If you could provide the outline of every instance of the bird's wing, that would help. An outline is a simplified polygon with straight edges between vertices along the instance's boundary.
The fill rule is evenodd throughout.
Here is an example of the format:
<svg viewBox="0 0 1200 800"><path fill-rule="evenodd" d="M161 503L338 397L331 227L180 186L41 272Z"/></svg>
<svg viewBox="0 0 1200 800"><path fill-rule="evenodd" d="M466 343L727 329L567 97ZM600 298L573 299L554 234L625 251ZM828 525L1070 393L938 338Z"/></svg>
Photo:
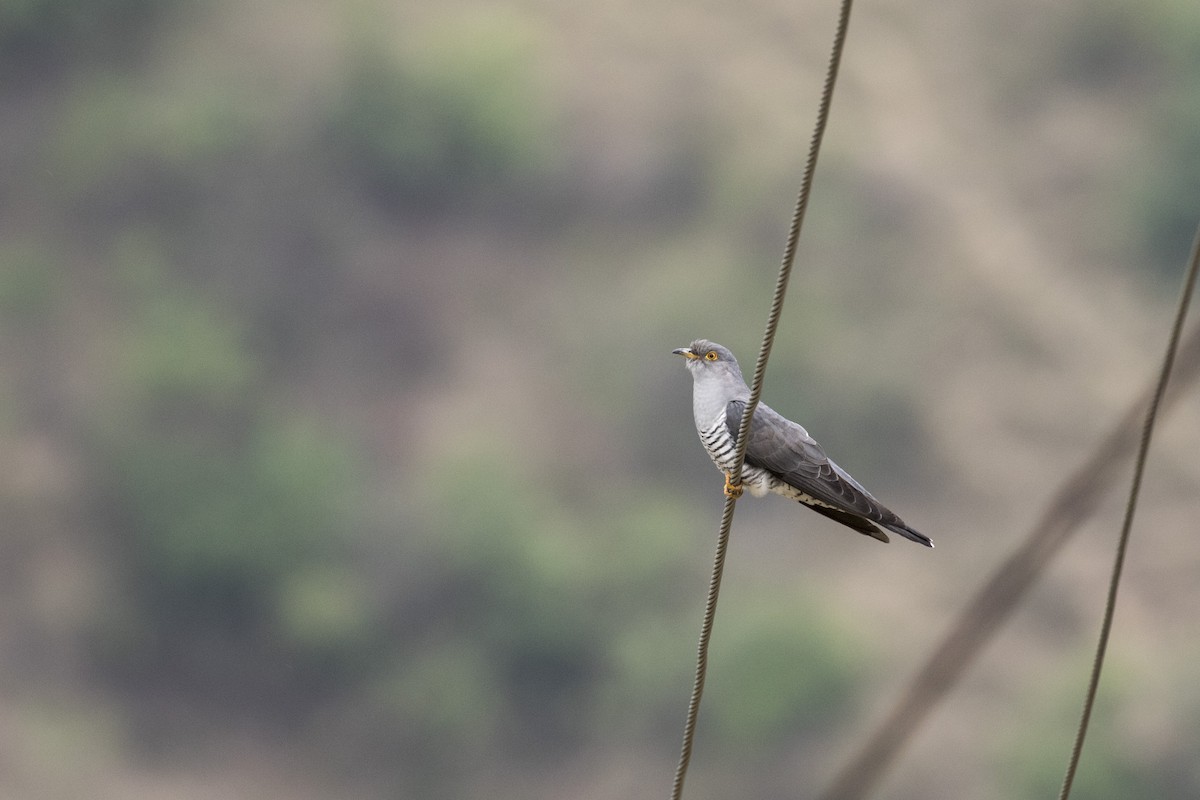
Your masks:
<svg viewBox="0 0 1200 800"><path fill-rule="evenodd" d="M837 510L883 524L900 523L899 519L874 499L865 489L827 457L821 446L799 425L783 417L765 405L759 404L752 420L746 452L746 463L769 471L790 485ZM726 421L732 437L736 441L745 401L733 400L726 406Z"/></svg>

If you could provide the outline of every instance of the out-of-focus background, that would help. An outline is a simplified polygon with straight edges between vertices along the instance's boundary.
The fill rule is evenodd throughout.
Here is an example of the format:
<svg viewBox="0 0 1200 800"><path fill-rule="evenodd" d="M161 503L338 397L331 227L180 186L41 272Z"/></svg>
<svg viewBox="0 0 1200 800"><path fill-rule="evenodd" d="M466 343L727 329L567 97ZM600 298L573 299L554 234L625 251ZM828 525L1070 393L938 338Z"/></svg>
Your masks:
<svg viewBox="0 0 1200 800"><path fill-rule="evenodd" d="M0 796L7 798L620 798L665 796L674 769L722 494L691 427L689 377L669 350L706 335L753 363L803 162L836 11L832 2L388 2L384 0L25 0L0 6L0 656ZM811 797L888 705L977 585L1022 537L1063 475L1078 464L1155 372L1200 196L1200 4L1083 0L946 4L881 0L858 4L808 223L766 386L766 402L804 423L842 464L938 545L878 544L777 498L739 503L688 794L694 797ZM1200 795L1197 488L1200 484L1200 406L1189 397L1159 429L1079 793L1094 799ZM1034 798L1056 792L1076 721L1121 505L1106 501L887 780L889 798Z"/></svg>

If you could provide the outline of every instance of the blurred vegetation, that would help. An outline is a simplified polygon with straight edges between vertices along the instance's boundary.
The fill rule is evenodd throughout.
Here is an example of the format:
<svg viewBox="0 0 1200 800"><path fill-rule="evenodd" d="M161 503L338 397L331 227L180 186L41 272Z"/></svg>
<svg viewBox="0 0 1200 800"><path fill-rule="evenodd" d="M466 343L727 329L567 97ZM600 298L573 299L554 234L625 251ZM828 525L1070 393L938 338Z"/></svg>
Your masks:
<svg viewBox="0 0 1200 800"><path fill-rule="evenodd" d="M1191 760L1178 753L1154 755L1140 747L1129 719L1136 716L1136 702L1126 665L1109 661L1104 668L1105 690L1099 694L1093 714L1096 719L1118 720L1116 724L1090 726L1083 753L1073 783L1072 794L1102 800L1135 797L1172 797L1188 794L1182 785L1173 785L1173 777L1188 770L1186 763L1169 763ZM1064 778L1072 741L1064 740L1061 746L1046 733L1076 726L1083 698L1078 675L1086 673L1088 665L1078 661L1069 672L1051 677L1041 688L1038 714L1025 719L1006 744L999 765L1014 798L1038 798L1058 791Z"/></svg>
<svg viewBox="0 0 1200 800"><path fill-rule="evenodd" d="M157 22L177 4L171 0L50 0L13 0L0 7L0 62L5 65L8 80L47 68L78 67L89 61L119 61L129 59L139 53L138 43L146 43Z"/></svg>
<svg viewBox="0 0 1200 800"><path fill-rule="evenodd" d="M106 366L111 377L107 396L96 397L84 420L84 437L96 480L96 502L123 587L99 622L100 667L139 689L172 686L196 703L295 707L299 699L344 680L344 667L357 666L375 628L349 557L348 538L357 526L362 480L351 442L328 431L317 419L290 408L263 383L264 367L248 347L241 325L209 299L176 285L170 264L148 247L128 243L114 250L112 292L121 309L120 327L112 333Z"/></svg>
<svg viewBox="0 0 1200 800"><path fill-rule="evenodd" d="M798 736L812 736L836 727L836 722L852 710L854 696L866 674L865 665L870 663L869 653L862 643L853 641L853 627L816 601L780 605L766 597L749 597L730 603L729 613L739 624L728 632L713 660L713 673L728 676L720 690L714 691L706 708L719 737L726 746L771 750L782 747Z"/></svg>
<svg viewBox="0 0 1200 800"><path fill-rule="evenodd" d="M1124 208L1140 246L1138 255L1162 273L1166 286L1173 289L1183 259L1196 232L1200 193L1200 166L1194 156L1200 146L1200 98L1191 84L1173 77L1200 73L1200 7L1190 3L1169 3L1151 11L1107 0L1096 3L1088 14L1077 20L1061 50L1061 74L1068 83L1111 93L1136 92L1146 101L1141 110L1147 135L1138 170L1125 184L1128 205Z"/></svg>
<svg viewBox="0 0 1200 800"><path fill-rule="evenodd" d="M686 383L664 365L671 348L708 334L749 353L765 298L789 211L751 199L791 193L800 166L759 159L744 130L766 125L743 116L698 76L710 57L637 91L653 98L600 125L587 109L624 80L614 69L576 88L553 77L578 55L559 39L570 25L534 3L504 13L465 5L434 15L413 4L242 5L131 0L15 0L0 6L0 331L0 434L17 463L0 488L14 524L0 538L11 620L0 625L5 685L23 695L12 735L28 743L34 785L85 750L112 770L221 772L220 744L282 749L299 782L371 797L554 796L537 781L580 781L673 757L691 676L715 489L678 472L682 461L712 481L687 424ZM822 175L835 214L811 223L815 253L869 229L855 252L823 260L880 266L815 284L800 297L767 392L777 409L822 420L811 428L855 474L893 475L891 487L935 498L942 454L922 449L942 421L919 401L907 352L922 323L900 318L909 279L890 268L917 223L908 192L890 193L873 171L835 154ZM745 797L777 792L793 752L813 753L859 709L886 656L861 622L823 595L827 554L817 543L807 586L770 576L724 604L702 722L715 773L750 747L763 774L736 774ZM1070 22L1078 39L1034 57L1085 92L1129 85L1146 94L1146 134L1158 155L1128 180L1147 186L1122 211L1148 231L1139 254L1173 269L1196 202L1200 94L1162 75L1196 72L1196 8L1183 2L1136 11L1105 2ZM1162 784L1114 740L1098 737L1089 797L1130 796ZM1022 751L1020 787L1040 786L1049 750ZM629 62L649 61L630 22ZM580 59L592 37L576 33ZM859 365L876 348L881 365Z"/></svg>
<svg viewBox="0 0 1200 800"><path fill-rule="evenodd" d="M502 212L509 203L528 204L539 192L539 184L549 180L562 157L547 107L539 101L532 58L535 42L510 15L440 32L398 58L378 35L363 34L328 117L327 142L354 182L368 189L372 199L387 210L402 213L465 212L489 207Z"/></svg>

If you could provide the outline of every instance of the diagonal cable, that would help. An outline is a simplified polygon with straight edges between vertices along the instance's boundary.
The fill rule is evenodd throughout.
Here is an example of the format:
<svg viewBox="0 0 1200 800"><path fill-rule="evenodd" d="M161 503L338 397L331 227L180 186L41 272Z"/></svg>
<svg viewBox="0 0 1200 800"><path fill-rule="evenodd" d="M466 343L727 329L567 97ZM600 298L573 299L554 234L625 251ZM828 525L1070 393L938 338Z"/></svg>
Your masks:
<svg viewBox="0 0 1200 800"><path fill-rule="evenodd" d="M867 797L930 713L941 702L1007 619L1064 544L1088 518L1099 500L1114 482L1125 459L1134 449L1140 427L1155 394L1153 385L1132 404L1094 453L1060 486L1023 543L999 567L966 606L944 638L916 674L897 705L835 777L821 800L856 800ZM1162 410L1167 411L1200 375L1200 328L1193 330L1179 350L1172 383L1163 400Z"/></svg>
<svg viewBox="0 0 1200 800"><path fill-rule="evenodd" d="M1114 562L1101 629L1080 721L1060 794L1060 800L1068 800L1082 751L1093 708L1114 616L1118 591L1137 503L1157 414L1171 376L1188 308L1194 289L1200 261L1200 227L1198 227L1192 246L1189 263L1157 384L1146 414L1121 531Z"/></svg>
<svg viewBox="0 0 1200 800"><path fill-rule="evenodd" d="M768 360L781 315L787 287L808 205L820 148L827 123L850 17L852 0L842 0L831 54L822 91L817 118L784 253L766 326L752 381L750 395L740 421L735 462L731 482L739 485L751 421L760 399Z"/></svg>
<svg viewBox="0 0 1200 800"><path fill-rule="evenodd" d="M841 0L838 21L806 164L775 288L761 347L756 364L750 395L741 419L734 463L729 482L736 487L740 484L751 419L760 400L767 364L780 317L804 219L807 209L820 148L826 127L850 18L852 0ZM708 652L736 500L727 493L722 518L698 647L696 672L685 723L681 752L673 783L672 800L681 800L684 783L692 752L697 718L707 670Z"/></svg>

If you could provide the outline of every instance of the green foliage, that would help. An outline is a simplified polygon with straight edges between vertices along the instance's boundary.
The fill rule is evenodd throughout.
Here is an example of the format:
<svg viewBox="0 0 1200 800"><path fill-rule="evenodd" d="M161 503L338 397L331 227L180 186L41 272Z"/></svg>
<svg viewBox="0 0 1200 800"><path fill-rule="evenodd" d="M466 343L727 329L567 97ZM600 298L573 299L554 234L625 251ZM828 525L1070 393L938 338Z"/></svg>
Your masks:
<svg viewBox="0 0 1200 800"><path fill-rule="evenodd" d="M854 640L852 631L829 614L829 608L797 597L783 604L778 596L740 599L721 610L724 618L738 621L725 627L711 657L711 670L716 689L706 701L718 735L730 743L756 743L760 746L785 745L790 737L825 730L851 706L854 692L864 676L862 646Z"/></svg>
<svg viewBox="0 0 1200 800"><path fill-rule="evenodd" d="M1200 218L1200 166L1194 156L1200 147L1200 94L1194 81L1180 81L1170 76L1195 75L1200 69L1200 6L1190 2L1167 2L1141 7L1117 1L1090 4L1057 46L1062 76L1080 87L1136 92L1146 135L1136 172L1124 177L1126 202L1123 207L1143 258L1159 270L1173 289L1176 284Z"/></svg>
<svg viewBox="0 0 1200 800"><path fill-rule="evenodd" d="M18 66L29 61L65 57L71 60L102 54L110 58L118 56L122 47L126 55L137 49L147 28L173 2L161 0L5 0L0 6L0 62Z"/></svg>
<svg viewBox="0 0 1200 800"><path fill-rule="evenodd" d="M373 631L374 618L361 583L344 559L346 537L359 524L354 515L358 490L354 458L346 443L282 403L269 400L256 378L261 370L236 323L205 298L175 285L144 241L117 248L116 257L130 317L114 355L108 396L97 404L92 421L96 461L110 538L128 578L127 592L107 623L116 637L104 649L110 668L129 675L160 671L165 654L207 649L212 657L187 667L200 683L219 685L240 671L239 681L271 680L277 697L307 690L308 671L357 662ZM237 651L253 642L257 656L236 666ZM289 662L291 681L279 679L280 662ZM214 640L227 649L229 660L215 654Z"/></svg>
<svg viewBox="0 0 1200 800"><path fill-rule="evenodd" d="M401 661L394 672L381 675L370 688L369 695L372 700L402 720L413 740L427 757L451 751L465 753L480 752L493 744L493 737L503 732L499 728L505 708L505 694L487 650L467 637L448 637L431 643Z"/></svg>
<svg viewBox="0 0 1200 800"><path fill-rule="evenodd" d="M251 402L257 365L243 346L238 325L210 303L169 286L153 253L138 251L134 245L115 255L129 294L133 322L118 345L113 386L119 393L120 425L135 424L126 415L169 416L185 405L209 414L231 413ZM143 280L149 285L129 286Z"/></svg>
<svg viewBox="0 0 1200 800"><path fill-rule="evenodd" d="M1200 149L1200 92L1178 92L1166 101L1160 113L1153 115L1161 146L1154 150L1157 159L1148 168L1148 180L1134 195L1139 216L1143 221L1144 249L1172 287L1180 280L1191 242L1200 221L1200 167L1194 156ZM1200 53L1192 61L1194 70L1200 70Z"/></svg>
<svg viewBox="0 0 1200 800"><path fill-rule="evenodd" d="M97 201L109 213L116 200L148 217L159 217L196 199L195 192L210 178L206 171L239 152L244 152L268 133L260 116L266 102L245 86L224 85L222 72L212 68L208 81L198 88L168 75L153 81L129 78L119 72L99 69L77 78L60 105L57 124L45 147L45 159L57 189L77 204L81 198Z"/></svg>
<svg viewBox="0 0 1200 800"><path fill-rule="evenodd" d="M634 491L614 505L605 497L584 498L578 513L568 513L543 489L554 479L529 465L515 465L499 455L504 442L480 434L469 454L458 454L454 446L428 466L425 474L438 514L429 524L413 557L442 572L434 586L455 586L454 595L438 603L413 601L427 610L406 639L416 647L400 654L385 685L391 692L387 704L420 741L482 742L522 758L561 752L595 739L603 723L678 701L677 684L652 678L664 665L672 669L681 662L672 657L631 657L629 639L651 619L679 615L675 591L688 525L676 506ZM413 764L415 772L435 768L429 764ZM658 607L646 607L646 601L662 598ZM688 644L680 654L685 661L693 647ZM656 646L644 638L638 646ZM691 636L691 625L678 625Z"/></svg>
<svg viewBox="0 0 1200 800"><path fill-rule="evenodd" d="M1119 800L1123 798L1171 796L1162 782L1162 773L1129 738L1129 733L1118 721L1124 708L1132 702L1127 672L1110 658L1105 668L1104 681L1094 709L1082 757L1074 781L1072 795L1097 800ZM1040 798L1052 793L1062 784L1082 701L1080 677L1087 674L1082 663L1060 675L1056 685L1043 693L1043 701L1037 705L1041 712L1026 718L1008 741L1002 743L1000 762L1005 785L1010 788L1013 798Z"/></svg>
<svg viewBox="0 0 1200 800"><path fill-rule="evenodd" d="M65 279L61 255L44 243L29 239L12 241L0 243L0 312L6 320L38 321L48 318L62 289Z"/></svg>
<svg viewBox="0 0 1200 800"><path fill-rule="evenodd" d="M1129 24L1135 32L1127 38L1142 45L1141 51L1153 54L1144 84L1154 87L1154 91L1145 96L1148 105L1144 115L1154 143L1144 155L1145 172L1142 185L1132 187L1130 209L1143 234L1143 248L1152 262L1166 277L1171 288L1177 283L1200 218L1200 169L1194 154L1200 150L1200 92L1194 82L1170 80L1167 75L1196 75L1200 67L1200 6L1183 1L1140 10ZM1106 16L1119 16L1118 12L1110 8Z"/></svg>
<svg viewBox="0 0 1200 800"><path fill-rule="evenodd" d="M249 418L245 440L233 442L206 435L204 428L215 424L209 419L196 426L186 422L173 430L134 432L126 429L124 440L112 446L114 491L139 561L156 582L180 587L218 577L268 587L336 542L350 483L345 451L303 422L291 419L277 420L265 412L262 418Z"/></svg>
<svg viewBox="0 0 1200 800"><path fill-rule="evenodd" d="M429 203L474 207L480 198L512 200L512 193L525 194L551 171L557 159L557 139L546 108L542 107L530 57L531 43L527 30L507 18L443 32L397 58L380 42L369 39L355 47L330 122L330 143L354 174L376 193L378 199L405 207L421 207Z"/></svg>
<svg viewBox="0 0 1200 800"><path fill-rule="evenodd" d="M273 620L280 638L302 652L325 655L336 659L345 656L356 658L370 637L379 635L377 613L362 574L335 560L325 559L303 567L290 570L281 579L274 598Z"/></svg>

